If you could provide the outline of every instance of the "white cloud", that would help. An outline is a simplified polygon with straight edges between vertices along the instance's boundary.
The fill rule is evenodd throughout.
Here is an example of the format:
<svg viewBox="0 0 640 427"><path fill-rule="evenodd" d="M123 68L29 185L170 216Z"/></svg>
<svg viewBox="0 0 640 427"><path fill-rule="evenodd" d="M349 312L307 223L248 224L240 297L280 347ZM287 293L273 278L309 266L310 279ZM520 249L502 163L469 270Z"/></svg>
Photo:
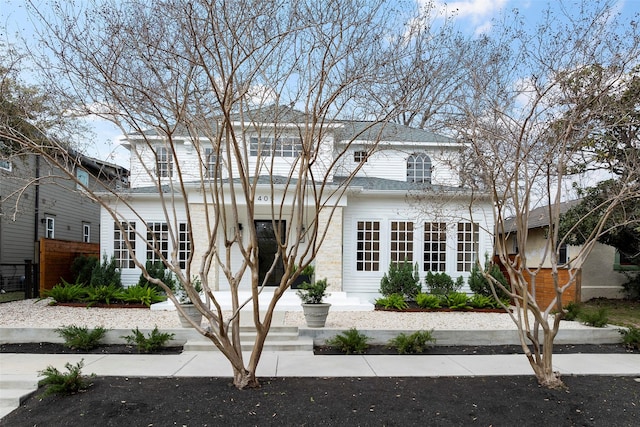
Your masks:
<svg viewBox="0 0 640 427"><path fill-rule="evenodd" d="M453 15L459 18L469 18L475 22L479 22L502 10L509 0L459 0L450 2L437 1L434 3L435 9L445 16L451 16ZM419 0L420 4L424 1Z"/></svg>

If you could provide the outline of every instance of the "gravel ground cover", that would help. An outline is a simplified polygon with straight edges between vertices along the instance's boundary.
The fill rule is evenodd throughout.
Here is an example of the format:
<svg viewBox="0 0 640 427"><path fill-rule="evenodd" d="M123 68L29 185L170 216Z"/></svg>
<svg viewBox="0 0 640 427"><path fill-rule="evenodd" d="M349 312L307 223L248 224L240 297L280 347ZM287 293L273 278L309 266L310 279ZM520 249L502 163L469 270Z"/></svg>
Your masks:
<svg viewBox="0 0 640 427"><path fill-rule="evenodd" d="M70 325L92 327L101 326L111 329L145 328L174 329L181 328L176 311L155 311L137 308L93 308L57 306L49 305L50 301L31 299L0 304L0 327L10 327L55 328ZM424 329L431 330L484 329L488 330L515 329L515 325L507 313L439 312L406 313L382 311L330 311L327 321L326 328L347 329L353 327L361 329L414 330ZM303 312L285 312L284 325L305 327ZM587 328L578 322L563 321L560 328Z"/></svg>

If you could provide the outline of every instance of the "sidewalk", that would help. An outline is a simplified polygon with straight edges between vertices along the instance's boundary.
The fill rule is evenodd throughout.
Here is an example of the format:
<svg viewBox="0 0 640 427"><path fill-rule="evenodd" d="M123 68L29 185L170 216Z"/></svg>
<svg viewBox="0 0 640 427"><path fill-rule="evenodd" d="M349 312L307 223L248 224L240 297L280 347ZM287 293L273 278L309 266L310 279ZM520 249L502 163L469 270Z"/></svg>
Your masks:
<svg viewBox="0 0 640 427"><path fill-rule="evenodd" d="M524 354L504 355L372 355L341 355L317 356L310 352L263 352L256 374L260 377L319 377L416 376L420 377L455 376L534 375ZM74 364L84 359L83 373L101 376L164 377L191 377L195 376L232 377L231 364L217 351L187 352L177 355L122 355L18 354L8 353L0 354L0 375L4 378L15 375L31 376L51 365L63 371L66 363ZM558 354L553 356L555 370L564 375L640 375L640 354Z"/></svg>

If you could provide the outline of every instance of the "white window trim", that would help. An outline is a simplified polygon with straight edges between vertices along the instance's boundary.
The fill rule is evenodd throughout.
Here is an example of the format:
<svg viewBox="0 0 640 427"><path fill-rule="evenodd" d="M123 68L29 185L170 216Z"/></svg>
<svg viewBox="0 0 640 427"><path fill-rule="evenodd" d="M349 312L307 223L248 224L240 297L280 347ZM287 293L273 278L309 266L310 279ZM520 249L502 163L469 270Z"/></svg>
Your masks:
<svg viewBox="0 0 640 427"><path fill-rule="evenodd" d="M55 239L55 217L51 216L45 216L45 237L49 239Z"/></svg>

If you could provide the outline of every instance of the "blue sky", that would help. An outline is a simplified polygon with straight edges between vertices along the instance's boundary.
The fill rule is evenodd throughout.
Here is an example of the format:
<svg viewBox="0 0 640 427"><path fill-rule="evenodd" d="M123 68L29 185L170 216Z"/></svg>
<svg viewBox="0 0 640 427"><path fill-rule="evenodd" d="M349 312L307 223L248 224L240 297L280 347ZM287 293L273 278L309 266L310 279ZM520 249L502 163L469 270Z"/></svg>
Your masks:
<svg viewBox="0 0 640 427"><path fill-rule="evenodd" d="M517 9L522 15L526 16L528 21L534 23L541 17L541 13L549 4L558 5L557 0L459 0L457 1L435 1L435 7L440 13L454 16L456 27L474 35L491 32L492 26L491 22L502 13ZM0 43L15 43L18 38L33 39L34 28L26 12L25 0L0 0ZM91 120L91 124L97 137L87 148L89 154L104 160L126 165L127 153L123 148L119 147L117 139L120 133L113 125L99 120ZM640 13L640 0L620 0L614 3L623 17L631 19L635 14ZM44 10L50 7L51 0L33 0L39 9ZM575 0L565 0L565 7L570 11ZM419 3L427 4L430 0L415 0Z"/></svg>

